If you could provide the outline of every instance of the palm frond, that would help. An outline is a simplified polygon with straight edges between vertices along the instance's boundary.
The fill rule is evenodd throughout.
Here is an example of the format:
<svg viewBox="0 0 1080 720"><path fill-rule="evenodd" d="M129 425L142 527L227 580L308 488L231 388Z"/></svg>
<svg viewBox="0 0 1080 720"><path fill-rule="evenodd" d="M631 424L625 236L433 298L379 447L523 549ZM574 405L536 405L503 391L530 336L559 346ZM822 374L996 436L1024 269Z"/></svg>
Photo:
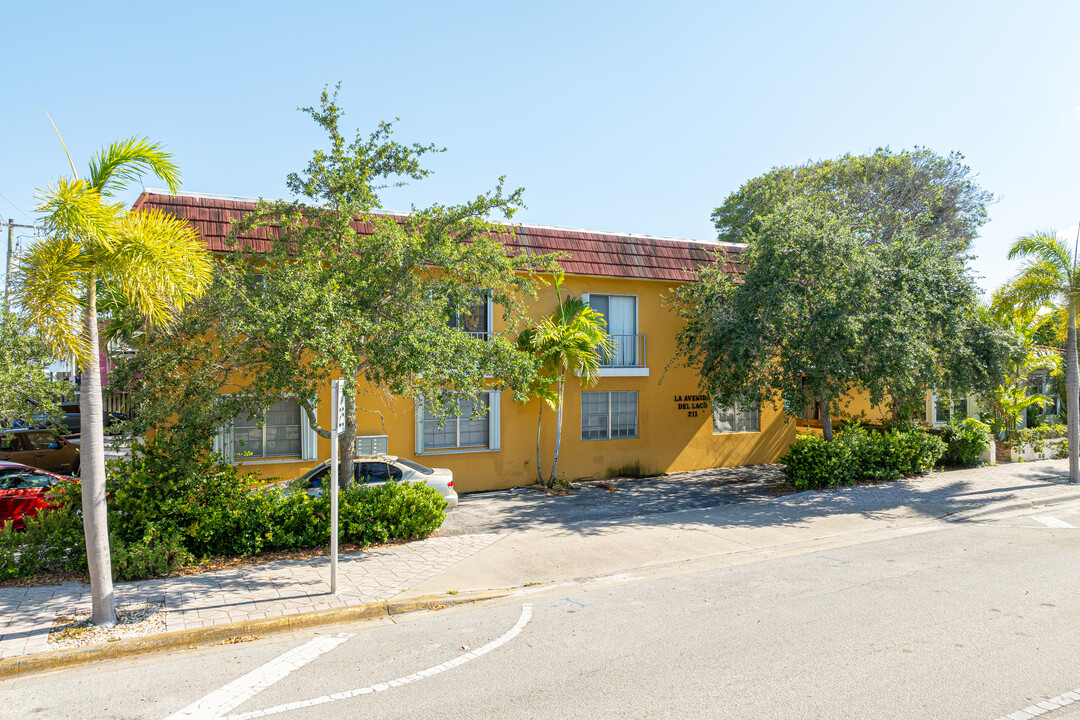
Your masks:
<svg viewBox="0 0 1080 720"><path fill-rule="evenodd" d="M114 226L124 214L123 205L104 202L98 190L86 181L61 178L56 184L39 193L37 210L43 215L43 223L49 236L76 241L84 245L84 249L89 255L99 248L108 251L112 243L111 237Z"/></svg>
<svg viewBox="0 0 1080 720"><path fill-rule="evenodd" d="M78 242L65 238L48 238L34 243L20 259L20 264L16 272L14 294L30 322L53 349L58 357L75 359L82 368L97 362L97 355L89 346L83 329L84 297L88 275L92 262Z"/></svg>
<svg viewBox="0 0 1080 720"><path fill-rule="evenodd" d="M1032 258L1057 268L1062 277L1068 277L1072 274L1073 264L1072 255L1065 244L1053 231L1042 231L1020 237L1012 244L1007 259Z"/></svg>
<svg viewBox="0 0 1080 720"><path fill-rule="evenodd" d="M1000 291L1003 302L1019 305L1029 310L1035 310L1047 305L1053 305L1060 301L1068 286L1067 280L1061 273L1055 264L1039 260L1025 264L1019 273Z"/></svg>
<svg viewBox="0 0 1080 720"><path fill-rule="evenodd" d="M192 227L184 221L160 211L131 212L117 224L114 251L100 260L99 273L105 283L115 288L145 319L150 326L168 322L190 300L198 296L209 285L212 274L212 260Z"/></svg>
<svg viewBox="0 0 1080 720"><path fill-rule="evenodd" d="M91 159L89 167L89 181L92 186L98 189L103 196L109 197L121 191L147 173L152 173L167 184L171 192L175 194L179 188L181 176L178 166L172 162L172 157L160 144L151 142L148 138L133 137L123 140L115 141L97 152Z"/></svg>

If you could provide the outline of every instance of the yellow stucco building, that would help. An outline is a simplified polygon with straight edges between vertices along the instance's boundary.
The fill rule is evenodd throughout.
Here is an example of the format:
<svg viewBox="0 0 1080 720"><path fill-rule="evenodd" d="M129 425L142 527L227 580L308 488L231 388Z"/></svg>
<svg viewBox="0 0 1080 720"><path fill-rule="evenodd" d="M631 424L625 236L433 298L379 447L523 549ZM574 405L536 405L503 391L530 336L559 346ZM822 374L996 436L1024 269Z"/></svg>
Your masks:
<svg viewBox="0 0 1080 720"><path fill-rule="evenodd" d="M583 389L573 378L567 383L559 474L571 479L607 477L609 469L636 463L656 473L771 462L795 439L794 420L767 404L760 408L717 408L700 393L696 371L672 365L680 322L664 301L673 288L696 279L695 269L714 260L715 244L639 235L602 233L545 226L517 225L511 243L513 251L565 252L563 292L578 295L605 314L616 349L604 362L598 383ZM363 450L377 449L430 466L451 468L459 493L526 485L536 481L536 430L540 401L517 405L509 392L482 392L487 414L475 419L469 406L439 427L415 402L405 398L386 398L379 392L358 395L357 431ZM227 451L242 441L245 453L241 466L265 477L293 478L330 456L329 440L316 436L293 401L284 400L268 410L261 425L241 420L221 435L220 448ZM174 196L150 191L141 195L134 208L156 207L190 221L213 251L224 251L230 223L254 207L251 201L216 196L185 194ZM468 331L482 333L501 332L501 312L489 305L476 311ZM549 470L554 447L555 413L545 407L541 448L542 467ZM557 303L552 286L544 286L528 311L534 318L549 314ZM329 427L329 387L319 401L319 424ZM726 249L736 255L741 248L732 245Z"/></svg>

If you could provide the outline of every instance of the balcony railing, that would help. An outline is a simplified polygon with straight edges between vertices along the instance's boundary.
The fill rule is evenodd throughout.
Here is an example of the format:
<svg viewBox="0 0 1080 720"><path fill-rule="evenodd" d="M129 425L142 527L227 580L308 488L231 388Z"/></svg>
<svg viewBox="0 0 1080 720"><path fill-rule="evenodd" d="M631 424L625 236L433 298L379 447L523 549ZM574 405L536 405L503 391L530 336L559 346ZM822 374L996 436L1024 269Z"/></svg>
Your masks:
<svg viewBox="0 0 1080 720"><path fill-rule="evenodd" d="M646 367L646 335L633 334L635 335L608 335L613 346L612 351L606 354L602 354L601 367L610 368Z"/></svg>
<svg viewBox="0 0 1080 720"><path fill-rule="evenodd" d="M481 332L477 331L463 331L463 333L476 339L484 341L488 341L491 333L485 331Z"/></svg>

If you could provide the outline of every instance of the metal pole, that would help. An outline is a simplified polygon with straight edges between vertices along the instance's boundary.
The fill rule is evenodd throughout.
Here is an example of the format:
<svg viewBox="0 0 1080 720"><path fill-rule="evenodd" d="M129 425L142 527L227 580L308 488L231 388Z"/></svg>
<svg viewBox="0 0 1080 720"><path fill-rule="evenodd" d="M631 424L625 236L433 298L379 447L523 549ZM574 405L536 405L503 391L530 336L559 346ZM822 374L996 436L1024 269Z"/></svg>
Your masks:
<svg viewBox="0 0 1080 720"><path fill-rule="evenodd" d="M331 528L330 545L331 567L331 593L337 595L338 559L338 503L339 481L339 457L338 438L342 423L341 418L343 405L341 395L341 382L336 380L331 384L332 396L332 406L334 414L333 427L331 435L331 486L330 490L331 506Z"/></svg>
<svg viewBox="0 0 1080 720"><path fill-rule="evenodd" d="M8 229L6 255L6 267L4 297L4 314L10 311L10 297L13 269L13 234L15 225L13 219L9 218L8 223Z"/></svg>

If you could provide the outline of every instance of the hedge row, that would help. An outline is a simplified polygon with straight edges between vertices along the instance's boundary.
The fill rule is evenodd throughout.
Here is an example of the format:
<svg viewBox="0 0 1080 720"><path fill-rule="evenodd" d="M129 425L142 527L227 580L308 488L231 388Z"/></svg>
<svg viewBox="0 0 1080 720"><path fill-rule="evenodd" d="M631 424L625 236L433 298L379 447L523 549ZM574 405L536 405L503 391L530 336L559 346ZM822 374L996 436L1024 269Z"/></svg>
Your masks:
<svg viewBox="0 0 1080 720"><path fill-rule="evenodd" d="M883 481L924 473L933 467L945 452L946 443L919 427L892 428L884 432L878 432L857 424L849 424L840 430L832 443L813 435L800 436L778 460L790 482L798 489L835 487L862 480Z"/></svg>
<svg viewBox="0 0 1080 720"><path fill-rule="evenodd" d="M254 556L270 551L320 547L327 544L330 530L329 497L313 498L302 492L250 490L248 481L220 457L201 455L182 463L173 460L151 443L127 460L110 463L108 482L109 529L114 579L127 580L160 576L199 559L224 556ZM445 502L437 490L423 485L388 483L377 486L351 487L339 493L339 536L342 542L363 545L381 544L390 540L425 537L438 528L445 518ZM78 485L57 487L57 509L26 520L27 531L16 533L11 527L0 530L0 579L87 570Z"/></svg>

